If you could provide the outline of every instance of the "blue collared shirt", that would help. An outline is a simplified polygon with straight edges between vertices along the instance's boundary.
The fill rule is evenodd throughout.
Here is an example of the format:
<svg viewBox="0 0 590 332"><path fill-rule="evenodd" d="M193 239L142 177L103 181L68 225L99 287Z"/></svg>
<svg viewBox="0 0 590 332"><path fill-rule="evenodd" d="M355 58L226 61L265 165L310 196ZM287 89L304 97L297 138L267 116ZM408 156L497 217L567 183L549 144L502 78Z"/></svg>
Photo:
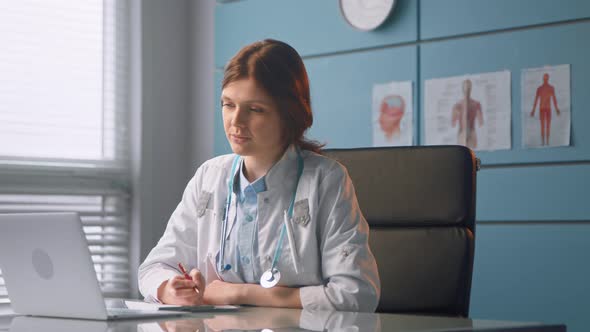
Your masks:
<svg viewBox="0 0 590 332"><path fill-rule="evenodd" d="M238 185L234 186L234 190L238 198L236 221L237 229L237 237L230 237L231 246L235 246L237 270L244 282L249 283L257 283L262 273L258 264L259 258L257 241L258 237L258 222L257 217L258 193L263 192L267 190L264 176L250 183L244 175L244 164L242 161L239 171L239 178Z"/></svg>

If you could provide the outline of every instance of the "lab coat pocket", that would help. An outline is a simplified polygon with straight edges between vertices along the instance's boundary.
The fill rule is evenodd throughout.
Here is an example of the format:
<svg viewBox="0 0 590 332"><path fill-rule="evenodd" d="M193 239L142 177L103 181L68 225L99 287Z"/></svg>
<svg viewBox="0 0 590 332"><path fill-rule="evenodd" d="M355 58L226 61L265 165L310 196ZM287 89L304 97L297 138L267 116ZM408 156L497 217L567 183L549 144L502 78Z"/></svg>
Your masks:
<svg viewBox="0 0 590 332"><path fill-rule="evenodd" d="M293 227L293 220L288 218L287 214L285 211L284 219L284 223L288 242L289 246L289 252L290 256L293 266L293 268L296 274L303 272L301 267L299 254L298 249L298 245L295 233Z"/></svg>
<svg viewBox="0 0 590 332"><path fill-rule="evenodd" d="M209 208L209 204L212 194L211 192L203 191L201 191L197 200L196 210L197 212L197 217L202 217L205 213L205 211Z"/></svg>
<svg viewBox="0 0 590 332"><path fill-rule="evenodd" d="M293 217L293 222L297 225L301 226L305 226L309 223L310 219L309 208L309 202L307 198L302 200L298 201L294 204Z"/></svg>

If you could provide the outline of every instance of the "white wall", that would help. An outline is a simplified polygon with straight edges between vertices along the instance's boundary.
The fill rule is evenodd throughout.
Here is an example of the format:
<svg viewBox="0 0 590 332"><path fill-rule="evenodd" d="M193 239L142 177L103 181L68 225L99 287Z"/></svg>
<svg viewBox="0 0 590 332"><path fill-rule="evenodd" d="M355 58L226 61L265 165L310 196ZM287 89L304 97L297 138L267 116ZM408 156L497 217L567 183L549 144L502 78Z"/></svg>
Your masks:
<svg viewBox="0 0 590 332"><path fill-rule="evenodd" d="M133 71L134 93L132 105L137 126L133 127L134 179L134 216L131 230L133 247L131 254L132 274L132 289L136 288L136 267L146 256L162 235L169 217L181 198L185 186L199 164L212 156L213 146L213 58L213 35L214 1L166 0L132 0L135 27L133 47L134 51Z"/></svg>
<svg viewBox="0 0 590 332"><path fill-rule="evenodd" d="M191 141L193 147L190 161L192 170L196 172L196 167L213 156L214 136L214 117L221 115L215 113L215 104L219 97L214 96L214 30L215 0L210 0L190 1L191 7L191 25L190 29L191 35L191 61L192 66L191 87L191 106L190 133L192 137Z"/></svg>

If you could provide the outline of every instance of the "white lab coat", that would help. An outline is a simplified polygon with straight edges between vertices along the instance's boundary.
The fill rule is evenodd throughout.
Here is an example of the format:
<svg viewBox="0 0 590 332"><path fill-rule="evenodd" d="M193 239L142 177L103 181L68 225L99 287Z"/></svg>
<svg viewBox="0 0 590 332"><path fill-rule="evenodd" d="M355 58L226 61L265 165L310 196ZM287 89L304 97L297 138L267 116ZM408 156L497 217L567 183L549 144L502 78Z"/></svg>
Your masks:
<svg viewBox="0 0 590 332"><path fill-rule="evenodd" d="M268 172L265 178L267 190L258 194L258 247L260 259L257 263L263 272L271 267L282 224L287 223L287 231L277 265L281 273L280 286L300 287L300 297L304 308L312 310L375 311L380 293L380 282L375 259L368 246L369 227L359 208L352 183L345 168L340 164L328 158L309 151L301 151L305 166L297 190L292 220L284 219L284 213L289 207L297 176L297 152L291 145L282 157ZM204 274L207 284L216 279L232 281L235 271L217 272L216 267L231 168L235 155L223 155L205 162L197 171L186 187L183 197L170 219L163 236L139 268L139 290L149 300L156 299L158 287L166 280L179 274L176 265L181 261L188 269L197 268ZM230 204L226 239L235 227L236 204ZM235 259L226 255L225 262L235 266ZM232 192L232 203L238 201Z"/></svg>

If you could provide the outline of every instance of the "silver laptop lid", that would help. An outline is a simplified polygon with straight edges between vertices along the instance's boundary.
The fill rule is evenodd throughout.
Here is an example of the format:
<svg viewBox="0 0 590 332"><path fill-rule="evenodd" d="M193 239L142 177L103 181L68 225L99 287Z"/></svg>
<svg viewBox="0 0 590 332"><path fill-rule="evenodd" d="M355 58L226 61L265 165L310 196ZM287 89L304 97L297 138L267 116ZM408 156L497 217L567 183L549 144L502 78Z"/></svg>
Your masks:
<svg viewBox="0 0 590 332"><path fill-rule="evenodd" d="M8 214L0 215L0 268L3 274L13 310L19 314L94 319L107 319L107 313L80 219L76 213L38 213L34 214Z"/></svg>

